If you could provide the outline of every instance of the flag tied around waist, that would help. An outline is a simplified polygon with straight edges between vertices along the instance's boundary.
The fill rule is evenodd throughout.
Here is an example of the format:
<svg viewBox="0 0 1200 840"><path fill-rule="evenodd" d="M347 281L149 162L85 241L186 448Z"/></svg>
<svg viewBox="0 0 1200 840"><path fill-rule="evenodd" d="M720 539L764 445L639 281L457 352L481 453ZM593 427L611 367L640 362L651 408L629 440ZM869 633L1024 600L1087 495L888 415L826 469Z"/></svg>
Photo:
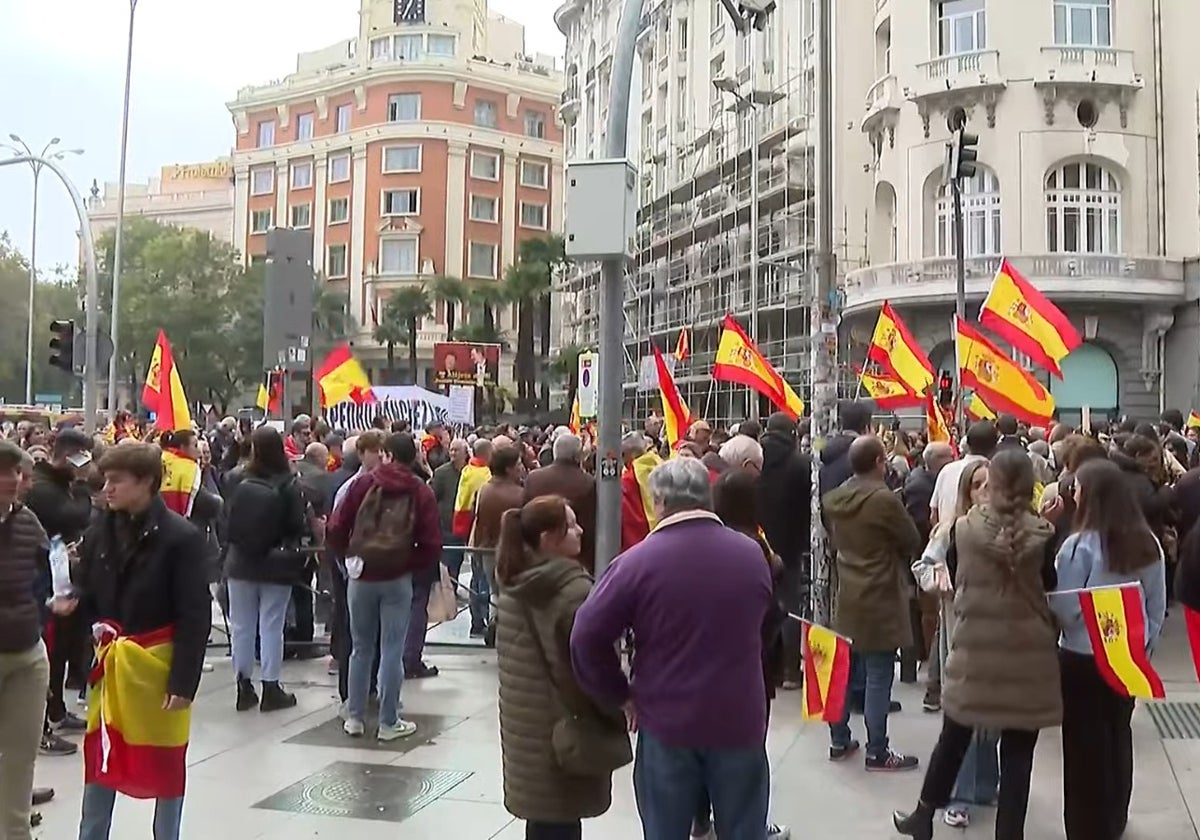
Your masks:
<svg viewBox="0 0 1200 840"><path fill-rule="evenodd" d="M167 681L173 657L173 626L127 637L112 623L98 623L94 629L97 664L90 675L87 726L84 742L85 783L96 784L138 799L183 797L185 785L186 757L190 727L190 710L167 711L162 708L167 694Z"/></svg>
<svg viewBox="0 0 1200 840"><path fill-rule="evenodd" d="M804 720L819 720L830 723L841 723L844 714L850 670L851 640L825 627L805 620L793 614L789 614L791 618L800 622L802 633L802 650L804 666L802 692L802 716Z"/></svg>

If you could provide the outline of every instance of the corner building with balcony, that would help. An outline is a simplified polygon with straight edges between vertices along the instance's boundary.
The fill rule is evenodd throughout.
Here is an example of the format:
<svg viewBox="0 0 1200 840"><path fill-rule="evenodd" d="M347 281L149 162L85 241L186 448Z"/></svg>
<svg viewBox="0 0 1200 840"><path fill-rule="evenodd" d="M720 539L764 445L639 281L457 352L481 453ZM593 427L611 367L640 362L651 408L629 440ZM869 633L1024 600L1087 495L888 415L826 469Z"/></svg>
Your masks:
<svg viewBox="0 0 1200 840"><path fill-rule="evenodd" d="M228 106L236 129L234 172L234 239L250 261L265 256L266 232L275 226L312 230L314 270L346 296L348 310L360 328L354 350L373 374L383 366L384 351L370 336L390 293L444 274L475 284L500 283L522 240L561 230L562 134L555 115L564 81L553 57L527 55L522 26L488 11L486 0L361 0L359 36L298 57L296 73L273 83L243 88ZM418 331L419 385L432 381L432 344L447 339L447 302L434 300L434 315L423 320ZM511 346L515 312L498 310L495 326ZM462 305L455 326L480 317ZM397 370L407 371L404 348L397 348ZM502 363L502 380L511 366Z"/></svg>
<svg viewBox="0 0 1200 840"><path fill-rule="evenodd" d="M1063 381L1035 372L1049 386L1064 420L1077 423L1084 405L1096 416L1155 418L1163 406L1187 410L1198 403L1199 312L1192 260L1200 251L1196 105L1200 55L1191 32L1196 6L1189 0L877 0L873 5L836 3L842 32L874 50L853 50L838 36L844 63L874 59L874 81L859 100L860 119L838 121L839 143L866 150L861 167L870 180L864 184L854 163L843 160L838 171L840 197L849 218L866 218L865 264L843 267L842 363L863 363L879 306L887 299L899 309L938 369L954 368L951 322L956 296L951 199L941 177L949 119L965 117L967 130L980 137L978 173L963 185L967 313L974 318L1003 255L1065 312L1086 342L1063 362ZM841 88L839 102L849 105L855 92Z"/></svg>

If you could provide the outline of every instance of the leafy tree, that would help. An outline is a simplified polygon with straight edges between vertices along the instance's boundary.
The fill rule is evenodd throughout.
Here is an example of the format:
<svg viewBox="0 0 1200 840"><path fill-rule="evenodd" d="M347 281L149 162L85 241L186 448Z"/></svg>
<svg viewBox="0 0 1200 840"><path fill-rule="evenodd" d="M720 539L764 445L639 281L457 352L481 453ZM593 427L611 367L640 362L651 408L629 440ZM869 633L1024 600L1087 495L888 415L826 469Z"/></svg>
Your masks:
<svg viewBox="0 0 1200 840"><path fill-rule="evenodd" d="M455 333L457 308L468 300L468 287L461 279L449 276L439 275L432 279L430 289L433 301L444 303L446 310L447 335L451 336Z"/></svg>
<svg viewBox="0 0 1200 840"><path fill-rule="evenodd" d="M411 382L415 384L418 378L417 342L420 322L433 314L430 296L423 284L404 287L390 294L385 302L379 325L375 331L375 340L387 345L389 372L394 368L394 345L406 341L409 355L409 375Z"/></svg>

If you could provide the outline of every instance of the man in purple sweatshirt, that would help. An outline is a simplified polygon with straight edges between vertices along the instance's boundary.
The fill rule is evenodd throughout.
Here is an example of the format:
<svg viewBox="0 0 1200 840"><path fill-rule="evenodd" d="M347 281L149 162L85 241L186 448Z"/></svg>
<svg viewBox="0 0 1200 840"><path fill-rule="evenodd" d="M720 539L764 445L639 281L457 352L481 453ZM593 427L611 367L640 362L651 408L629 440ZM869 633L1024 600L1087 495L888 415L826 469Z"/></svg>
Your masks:
<svg viewBox="0 0 1200 840"><path fill-rule="evenodd" d="M701 793L711 796L716 833L723 840L765 840L767 829L769 770L765 748L767 712L762 663L762 626L772 598L771 574L760 547L752 540L724 526L712 511L708 471L695 459L673 459L656 468L650 479L650 492L659 523L645 540L616 559L577 613L571 637L572 662L579 685L601 703L622 706L639 732L634 777L636 798L646 840L687 840ZM622 671L616 643L629 630L633 631L635 652L631 681Z"/></svg>

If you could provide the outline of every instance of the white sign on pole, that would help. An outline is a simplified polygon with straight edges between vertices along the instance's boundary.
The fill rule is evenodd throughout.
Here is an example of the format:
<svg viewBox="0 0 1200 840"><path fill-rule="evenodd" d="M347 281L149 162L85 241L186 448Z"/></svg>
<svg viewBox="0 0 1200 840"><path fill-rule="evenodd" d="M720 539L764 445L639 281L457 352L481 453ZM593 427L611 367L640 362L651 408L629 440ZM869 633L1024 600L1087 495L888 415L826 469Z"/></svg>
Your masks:
<svg viewBox="0 0 1200 840"><path fill-rule="evenodd" d="M450 385L449 390L449 403L447 413L447 420L452 423L473 426L475 421L474 416L474 407L475 387L468 385Z"/></svg>
<svg viewBox="0 0 1200 840"><path fill-rule="evenodd" d="M579 405L579 414L581 418L595 418L598 413L598 353L589 351L578 354L578 362L577 397Z"/></svg>

